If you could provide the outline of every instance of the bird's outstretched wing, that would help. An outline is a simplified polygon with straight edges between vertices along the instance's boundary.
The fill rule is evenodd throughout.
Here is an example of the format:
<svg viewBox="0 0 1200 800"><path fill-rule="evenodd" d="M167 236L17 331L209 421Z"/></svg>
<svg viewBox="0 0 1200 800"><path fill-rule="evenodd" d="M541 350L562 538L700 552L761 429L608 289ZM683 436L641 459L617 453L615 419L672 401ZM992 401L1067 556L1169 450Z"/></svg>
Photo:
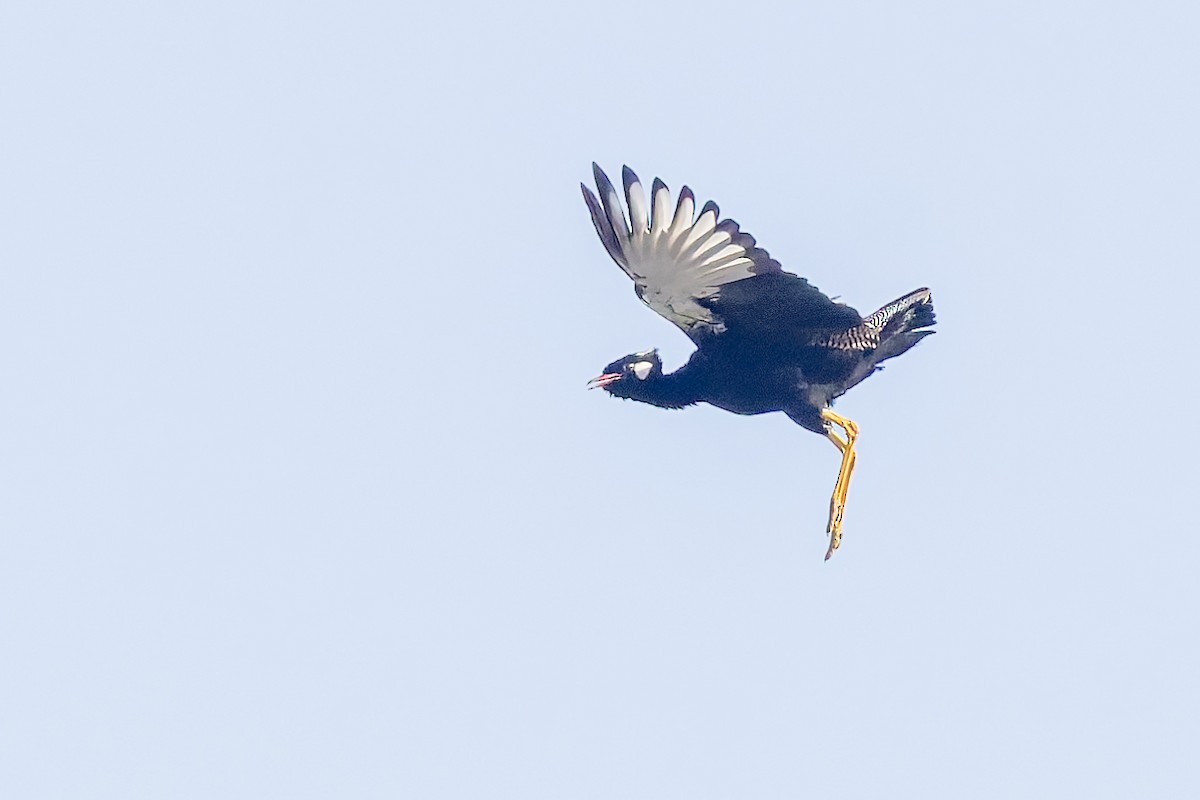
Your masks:
<svg viewBox="0 0 1200 800"><path fill-rule="evenodd" d="M731 219L721 219L718 205L707 201L696 217L694 194L685 185L672 209L671 193L661 179L654 179L649 206L638 177L626 166L622 172L628 218L612 182L596 164L592 166L599 198L586 185L580 184L597 233L612 259L634 280L637 296L660 315L672 322L698 343L708 332L720 332L725 326L719 303L722 287L759 276L777 276L766 283L786 286L788 296L800 295L806 312L854 325L862 320L854 310L834 302L804 280L789 273ZM804 322L796 318L793 323L803 327Z"/></svg>

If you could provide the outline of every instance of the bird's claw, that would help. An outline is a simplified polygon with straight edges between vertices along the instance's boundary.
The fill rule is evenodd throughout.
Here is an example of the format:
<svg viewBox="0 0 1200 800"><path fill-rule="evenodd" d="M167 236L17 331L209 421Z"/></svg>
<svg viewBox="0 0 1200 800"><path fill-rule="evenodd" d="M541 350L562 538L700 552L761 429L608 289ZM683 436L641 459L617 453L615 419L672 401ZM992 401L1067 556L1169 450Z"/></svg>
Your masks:
<svg viewBox="0 0 1200 800"><path fill-rule="evenodd" d="M830 542L824 559L828 561L840 545L842 537L842 530L844 506L836 503L831 503L830 519L827 528L827 534L830 538Z"/></svg>

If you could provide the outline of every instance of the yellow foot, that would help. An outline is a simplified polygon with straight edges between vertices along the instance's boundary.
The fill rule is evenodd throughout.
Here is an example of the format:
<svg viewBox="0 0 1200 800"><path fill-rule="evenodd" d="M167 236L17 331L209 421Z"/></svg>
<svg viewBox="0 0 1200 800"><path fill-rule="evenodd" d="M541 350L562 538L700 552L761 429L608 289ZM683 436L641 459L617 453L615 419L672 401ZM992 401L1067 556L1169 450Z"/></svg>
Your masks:
<svg viewBox="0 0 1200 800"><path fill-rule="evenodd" d="M830 520L826 530L830 538L829 546L825 555L825 561L829 560L834 552L840 545L842 537L842 521L844 510L844 506L831 509Z"/></svg>
<svg viewBox="0 0 1200 800"><path fill-rule="evenodd" d="M831 499L829 521L826 529L830 540L824 560L828 560L840 545L842 537L843 520L850 481L857 459L855 444L859 430L854 422L838 415L825 408L820 414L826 422L839 426L846 434L845 440L831 429L827 429L826 435L842 454L842 462Z"/></svg>

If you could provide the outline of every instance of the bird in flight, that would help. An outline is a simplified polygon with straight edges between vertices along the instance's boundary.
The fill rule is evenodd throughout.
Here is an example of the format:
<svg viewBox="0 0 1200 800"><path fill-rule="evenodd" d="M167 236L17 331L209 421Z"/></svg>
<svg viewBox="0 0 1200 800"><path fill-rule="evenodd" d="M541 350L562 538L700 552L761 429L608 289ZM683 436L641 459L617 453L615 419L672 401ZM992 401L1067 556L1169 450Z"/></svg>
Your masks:
<svg viewBox="0 0 1200 800"><path fill-rule="evenodd" d="M622 168L625 206L607 175L593 163L597 194L580 184L597 233L609 255L633 281L636 295L648 306L681 329L697 346L685 366L665 374L656 349L632 354L612 362L588 384L617 396L670 409L704 402L735 413L749 415L781 411L802 427L828 438L841 453L841 464L829 507L827 561L841 543L847 493L856 461L857 423L832 411L832 402L880 368L882 361L901 355L933 332L935 317L929 288L916 289L863 318L854 308L830 299L804 278L788 272L731 219L721 219L719 207L709 200L696 215L694 194L685 185L674 203L666 184L655 178L648 201L638 177L627 167Z"/></svg>

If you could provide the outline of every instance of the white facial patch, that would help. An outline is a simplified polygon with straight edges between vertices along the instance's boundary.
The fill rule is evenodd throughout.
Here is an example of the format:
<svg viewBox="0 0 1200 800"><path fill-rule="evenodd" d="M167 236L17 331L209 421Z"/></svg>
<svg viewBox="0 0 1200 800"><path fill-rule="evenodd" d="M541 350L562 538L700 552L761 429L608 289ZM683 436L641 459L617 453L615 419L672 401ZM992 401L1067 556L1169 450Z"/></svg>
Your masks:
<svg viewBox="0 0 1200 800"><path fill-rule="evenodd" d="M631 368L635 375L640 380L645 380L651 372L654 366L653 362L645 361L640 361L633 364Z"/></svg>

